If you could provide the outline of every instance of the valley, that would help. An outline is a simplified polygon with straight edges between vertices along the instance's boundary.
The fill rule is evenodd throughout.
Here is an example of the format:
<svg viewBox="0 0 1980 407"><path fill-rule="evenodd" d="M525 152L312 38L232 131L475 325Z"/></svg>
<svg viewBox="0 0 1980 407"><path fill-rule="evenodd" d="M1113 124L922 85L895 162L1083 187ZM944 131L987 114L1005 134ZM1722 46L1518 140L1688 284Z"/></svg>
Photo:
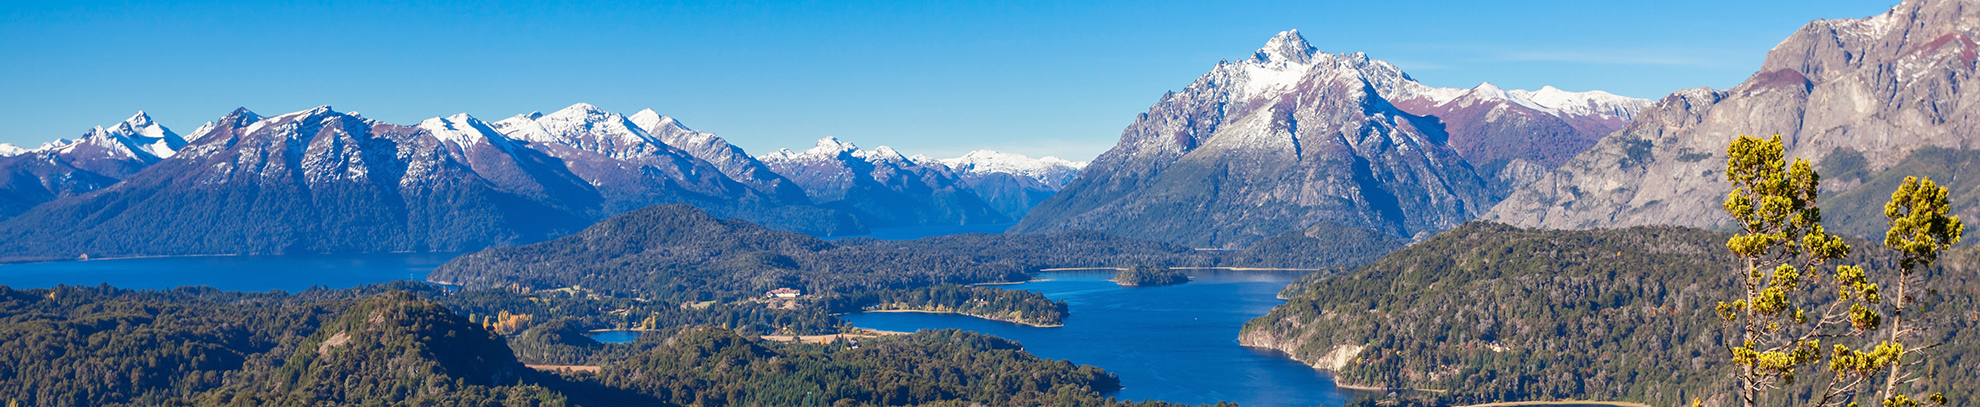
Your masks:
<svg viewBox="0 0 1980 407"><path fill-rule="evenodd" d="M1017 114L987 126L934 113L966 98L903 95L886 109L849 115L827 100L746 87L748 110L667 91L620 95L636 81L584 88L615 104L635 100L724 124L724 138L648 108L627 115L584 102L487 121L466 113L391 122L325 105L268 116L240 107L182 134L145 112L29 149L0 143L0 396L13 406L834 406L1345 407L1651 406L1970 407L1980 387L1980 252L1961 223L1980 216L1980 104L1971 82L1980 69L1980 5L1973 0L1903 0L1877 14L1808 21L1780 38L1748 76L1724 90L1697 86L1647 100L1555 83L1432 85L1411 72L1446 80L1459 69L1353 50L1370 43L1332 29L1264 31L1237 47L1216 39L1222 60L1158 46L1133 56L1030 63L1059 68L1189 57L1197 66L1165 69L1173 90L1151 88L1095 140L1042 140L1028 134L1065 118ZM896 78L818 94L849 100L896 93L958 75L989 82L1012 74L974 65L952 73L883 71ZM828 46L814 47L902 65L1038 46L970 37L930 49L886 48L886 59ZM857 65L777 62L774 77L857 76ZM983 99L1002 105L1030 104L1064 84L1041 79ZM954 139L950 147L893 148L930 136L862 133L902 123ZM1090 142L1105 152L1068 158L988 150L1059 151ZM727 60L705 56L638 68L642 75ZM611 54L641 58L693 44L641 44ZM732 57L841 33L762 41ZM859 126L829 125L815 110L863 119ZM916 38L879 36L849 42L887 45ZM1642 63L1634 57L1579 63L1598 67ZM815 106L773 110L790 97ZM1053 45L1089 49L1072 34Z"/></svg>

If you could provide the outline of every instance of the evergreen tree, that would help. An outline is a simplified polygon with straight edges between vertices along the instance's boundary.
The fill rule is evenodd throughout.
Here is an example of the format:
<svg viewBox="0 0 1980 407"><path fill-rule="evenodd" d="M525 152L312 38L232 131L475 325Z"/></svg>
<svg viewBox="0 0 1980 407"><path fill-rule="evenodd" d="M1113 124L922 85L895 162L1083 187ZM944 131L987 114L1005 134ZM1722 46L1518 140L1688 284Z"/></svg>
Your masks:
<svg viewBox="0 0 1980 407"><path fill-rule="evenodd" d="M1934 348L1938 344L1918 344L1917 337L1925 327L1917 318L1907 319L1906 311L1915 310L1920 288L1927 287L1920 272L1937 261L1940 253L1960 241L1964 226L1958 216L1949 216L1948 190L1927 179L1907 177L1885 207L1885 215L1891 220L1884 245L1901 256L1895 282L1896 292L1889 304L1890 318L1886 339L1870 352L1853 352L1849 353L1865 364L1887 366L1888 371L1879 395L1885 407L1917 407L1920 401L1901 392L1900 386L1919 379L1916 370L1907 368L1921 364L1923 360L1906 361L1906 356L1925 357L1924 351ZM1942 393L1934 393L1924 398L1942 406L1948 402ZM1839 346L1838 354L1847 350Z"/></svg>
<svg viewBox="0 0 1980 407"><path fill-rule="evenodd" d="M1743 298L1718 303L1717 314L1735 334L1724 336L1724 346L1734 362L1740 399L1746 407L1759 406L1762 395L1794 384L1799 368L1821 361L1820 338L1859 335L1867 328L1861 322L1876 316L1861 303L1875 297L1875 286L1867 283L1862 269L1852 266L1837 266L1834 280L1844 287L1825 313L1812 320L1797 300L1819 276L1815 268L1829 261L1848 257L1851 248L1839 237L1826 232L1822 226L1820 209L1816 206L1820 177L1806 160L1797 158L1788 164L1779 134L1767 139L1741 135L1728 148L1726 179L1735 186L1722 205L1735 222L1737 232L1725 245L1743 261L1733 272L1743 287ZM1818 405L1826 405L1839 395L1851 394L1869 372L1859 369L1844 369L1820 396ZM1856 322L1853 329L1844 327L1846 322ZM1854 372L1854 382L1844 376Z"/></svg>

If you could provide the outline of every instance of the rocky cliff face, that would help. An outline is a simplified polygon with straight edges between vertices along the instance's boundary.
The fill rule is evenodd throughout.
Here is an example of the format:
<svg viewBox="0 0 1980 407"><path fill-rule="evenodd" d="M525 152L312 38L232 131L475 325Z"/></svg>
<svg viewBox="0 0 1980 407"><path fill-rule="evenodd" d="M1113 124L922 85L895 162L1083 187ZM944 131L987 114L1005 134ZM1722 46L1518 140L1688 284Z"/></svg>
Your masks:
<svg viewBox="0 0 1980 407"><path fill-rule="evenodd" d="M1760 71L1728 90L1692 89L1671 94L1642 112L1632 124L1497 204L1485 218L1527 227L1578 228L1663 224L1716 228L1729 221L1719 206L1730 185L1723 181L1724 149L1737 135L1781 135L1791 157L1805 158L1827 171L1848 160L1852 170L1875 172L1892 167L1919 149L1928 146L1960 150L1974 148L1978 91L1970 86L1980 49L1973 40L1980 22L1980 7L1967 0L1907 0L1885 13L1862 19L1819 20L1809 23L1770 51ZM1834 192L1848 191L1861 183L1850 179L1830 179L1823 189ZM1955 202L1955 207L1974 208L1979 202ZM1852 234L1882 233L1858 230Z"/></svg>
<svg viewBox="0 0 1980 407"><path fill-rule="evenodd" d="M1597 111L1624 118L1635 109L1631 103L1587 99L1596 94L1572 94L1579 102L1559 101L1560 108L1549 108L1486 86L1471 91L1423 86L1391 64L1358 54L1321 54L1294 31L1279 34L1246 60L1222 63L1182 91L1169 93L1125 130L1117 146L1098 158L1062 191L1033 210L1013 231L1030 232L1087 229L1199 246L1233 247L1325 221L1406 237L1446 229L1480 215L1500 198L1499 171L1527 177L1564 154L1554 147L1574 148L1556 139L1593 139L1568 124ZM1557 138L1522 137L1536 126L1556 126ZM1468 159L1467 152L1496 166L1486 173ZM1515 119L1528 113L1551 117L1546 120ZM1510 104L1531 104L1514 113Z"/></svg>

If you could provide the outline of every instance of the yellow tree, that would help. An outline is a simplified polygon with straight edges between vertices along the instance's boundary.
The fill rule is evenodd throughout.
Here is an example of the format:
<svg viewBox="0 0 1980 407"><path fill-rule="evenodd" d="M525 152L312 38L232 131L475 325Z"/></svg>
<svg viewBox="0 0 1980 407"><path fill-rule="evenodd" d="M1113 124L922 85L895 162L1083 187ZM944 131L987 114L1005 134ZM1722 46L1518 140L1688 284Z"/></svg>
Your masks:
<svg viewBox="0 0 1980 407"><path fill-rule="evenodd" d="M1871 352L1855 352L1850 355L1868 359L1869 364L1886 366L1889 370L1879 395L1885 407L1916 407L1920 402L1911 395L1901 393L1900 386L1916 380L1915 372L1907 368L1923 362L1925 353L1938 344L1918 344L1915 337L1925 326L1907 318L1912 305L1917 301L1919 289L1925 285L1920 271L1931 266L1937 261L1939 254L1961 240L1964 225L1957 215L1950 215L1949 191L1928 179L1907 177L1884 208L1890 226L1883 244L1900 255L1894 287L1895 291L1889 305L1889 322L1885 330L1888 336ZM1945 395L1934 392L1926 398L1939 405L1946 405ZM1844 347L1838 347L1838 353L1845 351Z"/></svg>
<svg viewBox="0 0 1980 407"><path fill-rule="evenodd" d="M1797 158L1788 163L1779 134L1767 139L1741 135L1728 147L1726 178L1733 186L1722 207L1734 220L1738 233L1727 241L1727 248L1744 260L1732 273L1741 283L1741 297L1718 305L1717 314L1730 330L1722 344L1734 363L1742 405L1755 407L1767 393L1794 384L1800 368L1821 361L1820 339L1863 334L1864 329L1849 323L1870 310L1860 306L1868 286L1861 269L1850 266L1836 267L1836 282L1845 288L1820 316L1812 319L1796 299L1821 277L1815 269L1829 261L1847 257L1852 249L1837 236L1826 233L1821 224L1821 210L1816 206L1820 178L1807 161ZM1818 399L1817 405L1830 405L1837 395L1853 393L1856 385L1872 371L1853 371L1856 381L1832 380Z"/></svg>

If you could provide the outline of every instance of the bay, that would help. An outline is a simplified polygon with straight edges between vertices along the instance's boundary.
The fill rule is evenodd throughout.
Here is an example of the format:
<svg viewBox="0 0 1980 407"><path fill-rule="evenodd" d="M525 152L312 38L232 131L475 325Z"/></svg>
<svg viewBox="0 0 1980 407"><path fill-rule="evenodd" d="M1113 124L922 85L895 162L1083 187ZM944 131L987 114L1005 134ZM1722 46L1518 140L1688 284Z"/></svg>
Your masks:
<svg viewBox="0 0 1980 407"><path fill-rule="evenodd" d="M92 286L106 283L115 287L131 289L166 289L184 286L206 286L229 291L258 291L281 290L295 292L318 286L337 289L398 280L423 281L432 270L460 253L396 253L162 257L10 264L0 265L0 285L16 288L47 288L58 284Z"/></svg>
<svg viewBox="0 0 1980 407"><path fill-rule="evenodd" d="M1160 400L1192 404L1232 401L1247 407L1282 407L1339 406L1362 393L1336 387L1331 377L1272 350L1241 347L1236 340L1241 325L1282 303L1275 294L1297 275L1275 274L1227 273L1196 275L1191 283L1162 287L1124 288L1110 282L1108 273L1049 273L1038 275L1042 280L1000 287L1034 291L1068 303L1070 314L1063 327L1039 328L951 314L896 313L863 313L843 316L861 328L909 332L924 329L957 328L1019 341L1028 352L1043 357L1096 366L1119 375L1125 388L1109 396L1132 400Z"/></svg>

